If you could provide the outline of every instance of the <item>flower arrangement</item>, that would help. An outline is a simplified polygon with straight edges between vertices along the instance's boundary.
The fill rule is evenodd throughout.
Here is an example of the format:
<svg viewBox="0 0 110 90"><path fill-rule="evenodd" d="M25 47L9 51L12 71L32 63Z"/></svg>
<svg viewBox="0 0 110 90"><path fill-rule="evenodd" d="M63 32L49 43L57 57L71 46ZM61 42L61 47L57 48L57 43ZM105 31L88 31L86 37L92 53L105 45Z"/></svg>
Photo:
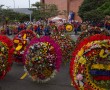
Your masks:
<svg viewBox="0 0 110 90"><path fill-rule="evenodd" d="M38 38L34 38L27 47L24 53L24 60L25 66L25 70L29 75L32 79L33 81L37 81L43 83L48 81L56 75L56 74L59 70L61 62L62 56L60 48L55 42L54 40L47 36L45 36L41 38L36 39Z"/></svg>
<svg viewBox="0 0 110 90"><path fill-rule="evenodd" d="M7 37L5 36L1 36L0 34L0 79L3 79L8 71L10 71L12 64L13 60L13 56L12 58L13 55L13 52L14 50L12 41Z"/></svg>
<svg viewBox="0 0 110 90"><path fill-rule="evenodd" d="M16 34L18 33L17 27L19 26L16 25L9 25L9 30L10 28L11 33Z"/></svg>
<svg viewBox="0 0 110 90"><path fill-rule="evenodd" d="M85 38L86 38L92 35L99 34L108 35L106 36L110 35L110 32L109 34L108 30L99 28L100 27L94 28L96 27L89 29L82 32L78 38L76 42L76 45L78 43Z"/></svg>
<svg viewBox="0 0 110 90"><path fill-rule="evenodd" d="M5 35L6 33L6 31L4 27L0 27L0 35Z"/></svg>
<svg viewBox="0 0 110 90"><path fill-rule="evenodd" d="M36 34L31 30L23 30L17 34L14 38L13 41L15 49L14 56L16 62L22 62L23 60L22 61L23 57L23 54L26 47L35 36L36 38Z"/></svg>
<svg viewBox="0 0 110 90"><path fill-rule="evenodd" d="M70 62L71 57L72 59L72 54L71 54L74 47L75 42L73 41L69 35L62 34L58 33L60 34L53 34L51 37L58 43L61 48L62 52L62 59L63 57L62 61L65 65L69 60Z"/></svg>
<svg viewBox="0 0 110 90"><path fill-rule="evenodd" d="M72 24L66 24L66 31L70 32L73 31L73 27L74 28Z"/></svg>
<svg viewBox="0 0 110 90"><path fill-rule="evenodd" d="M77 90L109 90L110 80L110 36L103 35L101 34L95 34L97 35L90 36L86 38L83 39L75 49L73 53L73 57L70 63L70 73L72 80L72 82L74 86Z"/></svg>

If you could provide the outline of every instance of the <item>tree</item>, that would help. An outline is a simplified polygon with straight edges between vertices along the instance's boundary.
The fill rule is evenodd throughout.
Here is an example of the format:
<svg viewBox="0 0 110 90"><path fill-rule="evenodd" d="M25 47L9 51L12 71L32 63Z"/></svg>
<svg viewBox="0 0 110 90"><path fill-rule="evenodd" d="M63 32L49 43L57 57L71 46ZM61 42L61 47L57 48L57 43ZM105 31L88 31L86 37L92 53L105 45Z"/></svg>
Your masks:
<svg viewBox="0 0 110 90"><path fill-rule="evenodd" d="M87 20L91 21L95 21L93 20L98 21L99 21L103 19L106 15L110 15L110 0L84 0L84 1L80 7L79 9L79 13L78 11L80 17L84 20L83 21Z"/></svg>
<svg viewBox="0 0 110 90"><path fill-rule="evenodd" d="M0 9L3 9L1 8L5 5L0 5Z"/></svg>
<svg viewBox="0 0 110 90"><path fill-rule="evenodd" d="M14 11L10 9L6 9L0 8L0 22L5 23L3 24L7 24L9 22L14 22L15 20L18 21L22 22L25 21L29 21L29 16L25 14L14 12Z"/></svg>
<svg viewBox="0 0 110 90"><path fill-rule="evenodd" d="M48 5L43 3L37 2L36 3L31 5L36 8L30 9L34 12L32 14L33 18L38 20L38 19L42 18L43 19L51 17L58 15L59 12L57 6L54 4L48 4Z"/></svg>

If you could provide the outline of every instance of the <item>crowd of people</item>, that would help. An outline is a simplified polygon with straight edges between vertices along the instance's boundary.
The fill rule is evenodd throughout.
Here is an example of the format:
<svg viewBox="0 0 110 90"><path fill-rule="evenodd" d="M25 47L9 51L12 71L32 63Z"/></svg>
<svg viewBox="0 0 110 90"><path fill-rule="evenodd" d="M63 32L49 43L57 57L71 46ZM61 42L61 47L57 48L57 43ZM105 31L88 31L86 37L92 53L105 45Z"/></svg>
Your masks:
<svg viewBox="0 0 110 90"><path fill-rule="evenodd" d="M91 21L79 22L76 20L72 20L68 22L63 22L63 20L58 20L57 22L55 21L51 21L39 20L36 22L22 22L24 23L16 22L11 24L5 25L0 27L0 32L1 34L5 34L9 35L16 34L23 30L31 30L38 34L39 35L49 35L55 33L53 32L57 33L61 32L59 33L65 33L66 31L66 26L67 24L71 24L73 26L73 30L71 31L75 32L73 33L77 35L78 33L76 32L80 31L88 29L86 28L98 27L105 28L109 30L110 30L110 21L103 21L99 22Z"/></svg>
<svg viewBox="0 0 110 90"><path fill-rule="evenodd" d="M24 30L31 30L40 35L49 35L55 33L53 32L59 33L57 32L65 33L66 31L66 29L65 28L67 23L65 23L60 20L60 24L58 24L54 21L49 21L48 23L44 21L43 23L40 21L34 22L36 23L30 22L32 23L27 22L29 23L26 22L22 23L18 23L10 24L0 28L1 34L5 34L9 35L16 34L21 31ZM81 24L79 22L75 22L70 24L74 25L73 26L76 33L78 26Z"/></svg>

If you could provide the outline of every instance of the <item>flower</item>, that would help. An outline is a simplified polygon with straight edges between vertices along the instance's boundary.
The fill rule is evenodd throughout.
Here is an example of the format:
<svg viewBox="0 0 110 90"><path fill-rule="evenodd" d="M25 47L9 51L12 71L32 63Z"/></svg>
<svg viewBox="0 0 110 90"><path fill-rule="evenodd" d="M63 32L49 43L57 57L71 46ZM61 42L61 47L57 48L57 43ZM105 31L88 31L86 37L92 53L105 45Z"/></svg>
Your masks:
<svg viewBox="0 0 110 90"><path fill-rule="evenodd" d="M75 45L77 45L75 49L74 48L73 57L70 63L70 73L72 80L73 84L78 90L83 89L85 90L85 87L87 87L91 90L107 90L110 84L109 79L110 81L110 67L109 63L110 63L109 57L110 51L109 53L110 41L110 36L99 34L95 34L95 35L87 37L82 39L82 41L78 42L79 43Z"/></svg>
<svg viewBox="0 0 110 90"><path fill-rule="evenodd" d="M83 80L83 75L81 74L77 74L76 79L80 81Z"/></svg>
<svg viewBox="0 0 110 90"><path fill-rule="evenodd" d="M25 66L26 70L29 74L32 79L32 80L44 83L45 82L46 82L51 79L55 75L57 71L59 71L60 66L61 62L60 63L61 59L61 51L59 47L56 43L54 43L56 42L49 37L45 36L43 37L38 39L36 38L37 39L34 38L31 42L26 49L24 53Z"/></svg>
<svg viewBox="0 0 110 90"><path fill-rule="evenodd" d="M81 49L78 53L78 56L82 56L84 52L84 49L82 47Z"/></svg>
<svg viewBox="0 0 110 90"><path fill-rule="evenodd" d="M82 64L86 64L86 59L83 57L79 57L81 58L77 61Z"/></svg>
<svg viewBox="0 0 110 90"><path fill-rule="evenodd" d="M8 71L10 71L13 61L12 55L13 55L14 48L13 47L13 43L12 42L8 37L4 36L1 35L0 38L0 79L3 79Z"/></svg>
<svg viewBox="0 0 110 90"><path fill-rule="evenodd" d="M75 44L74 46L75 43L71 38L70 36L63 34L54 34L51 36L56 42L57 43L58 43L62 51L63 60L62 58L62 60L65 65L72 57L72 53L71 55L73 49L74 49Z"/></svg>
<svg viewBox="0 0 110 90"><path fill-rule="evenodd" d="M23 30L17 34L14 38L13 41L15 49L16 54L14 54L14 60L17 62L23 62L23 53L26 47L34 37L35 39L36 37L35 33L31 30Z"/></svg>

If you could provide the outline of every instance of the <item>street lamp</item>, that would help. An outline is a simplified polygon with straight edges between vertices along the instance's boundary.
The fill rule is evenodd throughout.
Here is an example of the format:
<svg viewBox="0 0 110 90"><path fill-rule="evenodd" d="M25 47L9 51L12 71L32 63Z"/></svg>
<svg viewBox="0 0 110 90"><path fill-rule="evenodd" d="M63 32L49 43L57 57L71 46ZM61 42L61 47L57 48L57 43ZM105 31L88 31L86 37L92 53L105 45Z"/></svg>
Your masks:
<svg viewBox="0 0 110 90"><path fill-rule="evenodd" d="M13 0L14 6L15 9L15 0Z"/></svg>

